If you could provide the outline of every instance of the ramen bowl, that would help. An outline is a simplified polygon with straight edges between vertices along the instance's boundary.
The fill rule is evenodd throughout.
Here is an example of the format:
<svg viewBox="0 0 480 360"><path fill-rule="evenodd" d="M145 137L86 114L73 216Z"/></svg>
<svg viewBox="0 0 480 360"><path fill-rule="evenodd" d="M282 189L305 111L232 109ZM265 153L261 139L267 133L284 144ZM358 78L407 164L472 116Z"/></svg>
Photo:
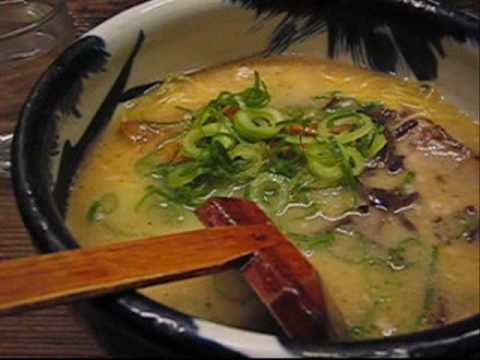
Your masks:
<svg viewBox="0 0 480 360"><path fill-rule="evenodd" d="M67 49L37 82L24 107L15 135L12 153L13 167L12 171L16 197L24 222L39 250L43 252L54 252L77 248L79 244L65 224L68 195L81 161L97 137L108 124L123 94L129 89L164 79L171 73L188 73L243 58L264 55L273 31L282 18L274 17L258 22L255 12L215 0L198 1L192 0L171 1L155 0L132 8L112 18L86 34ZM279 336L238 329L193 317L153 301L134 290L124 293L95 299L75 306L105 346L115 355L176 356L209 355L213 356L284 357L310 356L329 357L369 356L374 357L413 357L446 354L474 354L480 351L479 315L437 329L383 339L353 342L320 343L298 342ZM476 49L446 43L446 57L441 60L436 85L454 103L462 104L462 109L478 120L479 72L479 58ZM287 53L325 58L327 53L327 33L309 38L289 48ZM347 55L339 57L338 62L350 62Z"/></svg>

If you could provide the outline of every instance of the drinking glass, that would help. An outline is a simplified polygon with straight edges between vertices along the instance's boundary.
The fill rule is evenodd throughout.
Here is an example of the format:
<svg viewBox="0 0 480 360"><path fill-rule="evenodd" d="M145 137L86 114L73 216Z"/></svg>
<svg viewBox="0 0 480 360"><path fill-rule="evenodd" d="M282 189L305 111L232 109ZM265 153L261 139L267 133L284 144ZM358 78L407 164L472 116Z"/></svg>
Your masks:
<svg viewBox="0 0 480 360"><path fill-rule="evenodd" d="M74 38L73 25L64 0L0 0L0 176L9 176L9 154L12 137L11 132L19 115L20 110L34 83L47 67Z"/></svg>

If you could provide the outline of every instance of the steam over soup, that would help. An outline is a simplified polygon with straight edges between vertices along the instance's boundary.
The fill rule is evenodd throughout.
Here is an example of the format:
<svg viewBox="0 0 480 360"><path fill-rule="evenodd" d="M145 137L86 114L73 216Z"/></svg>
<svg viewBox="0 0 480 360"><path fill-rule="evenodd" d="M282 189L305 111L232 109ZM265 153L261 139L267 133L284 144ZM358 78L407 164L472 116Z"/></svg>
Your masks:
<svg viewBox="0 0 480 360"><path fill-rule="evenodd" d="M245 60L200 72L190 77L170 77L164 85L120 106L114 119L84 162L71 195L67 223L83 247L195 229L202 226L192 213L196 207L212 195L245 197L255 201L315 266L345 319L350 338L361 339L395 335L448 324L479 312L480 293L479 242L479 127L466 115L447 103L434 87L320 60L281 57L264 60ZM227 272L145 289L142 293L162 303L192 315L224 324L267 332L276 331L276 326L263 306L234 269Z"/></svg>

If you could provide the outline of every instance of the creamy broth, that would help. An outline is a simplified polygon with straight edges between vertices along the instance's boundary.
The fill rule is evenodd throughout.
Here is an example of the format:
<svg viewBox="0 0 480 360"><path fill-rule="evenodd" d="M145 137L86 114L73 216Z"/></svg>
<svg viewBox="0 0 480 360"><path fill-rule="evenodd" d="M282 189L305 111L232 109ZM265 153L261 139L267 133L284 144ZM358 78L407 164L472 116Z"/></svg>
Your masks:
<svg viewBox="0 0 480 360"><path fill-rule="evenodd" d="M311 106L312 98L336 90L361 101L382 101L385 107L404 114L402 120L419 119L417 127L408 135L396 141L396 153L402 156L406 170L396 175L389 174L383 169L364 171L359 180L370 189L379 188L391 190L405 185L408 174L414 175L413 186L419 197L410 207L397 212L388 212L370 207L368 214L353 213L346 224L336 223L335 241L328 246L313 246L304 242L301 236L290 236L318 270L328 290L344 317L351 337L357 339L395 335L443 325L465 318L479 312L480 302L479 240L461 236L465 226L478 230L479 192L479 127L466 115L443 100L442 96L432 87L339 64L312 59L280 57L266 60L244 60L197 73L188 78L171 82L119 107L114 119L82 165L69 201L67 224L81 245L86 247L195 229L203 227L191 211L185 208L168 206L161 201L142 201L146 187L156 183L153 178L139 176L137 163L159 145L161 137L134 139L130 134L132 122L174 123L182 121L186 113L178 108L199 109L224 90L237 92L251 86L256 70L268 86L272 105L281 109L290 106ZM225 273L197 278L141 290L148 297L186 313L227 325L267 332L276 331L276 326L265 309L234 269ZM288 234L316 235L332 227L332 219L342 218L345 207L353 208L357 201L340 188L321 189L316 196L316 208L292 205L274 217L275 223ZM89 222L87 215L95 202L106 194L116 194L118 201L114 210L95 223ZM435 129L428 119L439 125L450 135L441 145ZM237 190L233 195L243 195L242 189ZM458 145L454 138L466 147Z"/></svg>

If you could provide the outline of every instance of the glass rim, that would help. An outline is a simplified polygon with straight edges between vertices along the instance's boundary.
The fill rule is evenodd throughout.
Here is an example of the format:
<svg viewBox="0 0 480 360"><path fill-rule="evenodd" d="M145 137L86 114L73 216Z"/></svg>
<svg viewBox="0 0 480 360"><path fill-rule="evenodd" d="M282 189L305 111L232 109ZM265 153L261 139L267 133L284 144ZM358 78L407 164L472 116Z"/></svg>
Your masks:
<svg viewBox="0 0 480 360"><path fill-rule="evenodd" d="M59 12L64 2L63 0L55 0L46 3L53 5L51 9L44 15L39 19L17 29L4 33L0 33L0 42L14 38L30 32L36 29L49 21L56 16ZM12 0L8 0L0 3L0 7L4 5L9 5L27 1Z"/></svg>

